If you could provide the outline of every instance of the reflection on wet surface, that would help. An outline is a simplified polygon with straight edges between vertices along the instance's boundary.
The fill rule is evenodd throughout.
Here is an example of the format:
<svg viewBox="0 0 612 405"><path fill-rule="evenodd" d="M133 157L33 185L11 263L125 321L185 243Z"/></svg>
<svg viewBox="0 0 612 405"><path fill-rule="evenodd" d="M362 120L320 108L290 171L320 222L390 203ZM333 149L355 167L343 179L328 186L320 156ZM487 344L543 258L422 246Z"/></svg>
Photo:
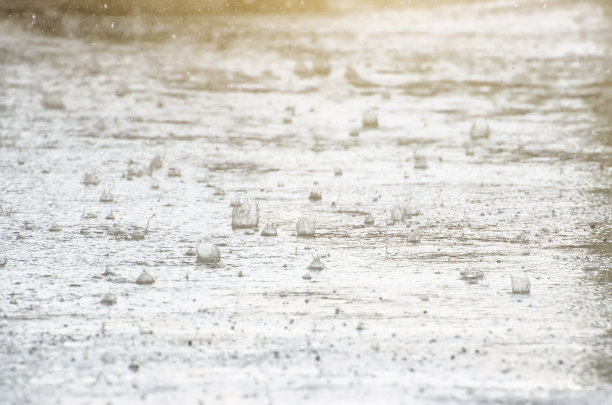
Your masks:
<svg viewBox="0 0 612 405"><path fill-rule="evenodd" d="M324 14L232 15L201 17L66 17L55 23L58 35L46 35L20 18L4 18L0 40L0 255L8 259L0 271L0 341L6 359L0 363L0 402L120 403L173 401L214 403L371 402L383 397L394 403L602 403L610 400L612 379L611 288L612 255L611 16L601 3L545 2L494 2ZM232 229L232 209L246 199L258 200L259 229ZM197 264L196 247L201 243L217 246L221 261L212 265ZM530 278L530 294L512 294L511 275ZM315 237L296 237L300 217L315 220ZM156 281L152 285L134 283L144 270ZM269 222L277 228L276 238L259 235ZM472 123L484 121L489 128L471 131ZM325 269L307 270L318 259ZM116 301L102 302L109 292Z"/></svg>

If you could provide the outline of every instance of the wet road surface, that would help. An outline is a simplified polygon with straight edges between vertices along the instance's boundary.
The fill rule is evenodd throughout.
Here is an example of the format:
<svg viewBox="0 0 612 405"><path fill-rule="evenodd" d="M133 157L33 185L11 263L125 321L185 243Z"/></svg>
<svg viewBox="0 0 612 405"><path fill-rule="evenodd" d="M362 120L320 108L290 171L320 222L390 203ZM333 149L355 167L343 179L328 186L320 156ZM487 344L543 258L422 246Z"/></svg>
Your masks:
<svg viewBox="0 0 612 405"><path fill-rule="evenodd" d="M2 19L0 41L0 251L8 260L0 270L0 403L327 403L380 402L416 404L493 403L612 404L612 113L612 18L598 2L501 2L358 11L348 13L194 17L64 17L54 35L44 34L36 24L13 18ZM247 198L259 201L259 230L274 222L279 236L266 238L257 231L232 229L232 201ZM201 242L216 244L222 259L216 267L197 264L194 249ZM316 218L315 238L296 237L296 221L304 215ZM510 276L528 275L531 294L512 294ZM488 138L471 139L471 124L484 119L491 130ZM134 284L144 269L156 279L153 285ZM367 111L377 119L378 128L361 128ZM306 270L316 255L326 265L323 271ZM113 306L100 303L109 292L117 299ZM311 191L321 191L321 201L310 201ZM163 167L150 166L158 154ZM87 172L93 184L82 184ZM363 224L370 213L375 223Z"/></svg>

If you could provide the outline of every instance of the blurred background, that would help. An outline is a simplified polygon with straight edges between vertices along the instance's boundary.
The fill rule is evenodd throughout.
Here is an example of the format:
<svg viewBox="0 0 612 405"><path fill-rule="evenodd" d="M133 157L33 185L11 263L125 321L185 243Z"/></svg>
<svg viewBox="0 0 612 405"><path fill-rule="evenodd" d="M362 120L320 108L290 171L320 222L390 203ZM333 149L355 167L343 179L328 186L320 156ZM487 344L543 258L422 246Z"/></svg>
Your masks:
<svg viewBox="0 0 612 405"><path fill-rule="evenodd" d="M3 10L16 11L39 9L53 9L65 12L116 15L134 14L141 13L165 15L172 14L192 14L205 13L259 11L274 12L338 10L359 8L364 6L381 8L411 6L428 7L445 4L455 4L479 2L491 0L327 0L110 0L106 1L102 0L6 0L0 6ZM542 4L547 3L542 0L537 2Z"/></svg>

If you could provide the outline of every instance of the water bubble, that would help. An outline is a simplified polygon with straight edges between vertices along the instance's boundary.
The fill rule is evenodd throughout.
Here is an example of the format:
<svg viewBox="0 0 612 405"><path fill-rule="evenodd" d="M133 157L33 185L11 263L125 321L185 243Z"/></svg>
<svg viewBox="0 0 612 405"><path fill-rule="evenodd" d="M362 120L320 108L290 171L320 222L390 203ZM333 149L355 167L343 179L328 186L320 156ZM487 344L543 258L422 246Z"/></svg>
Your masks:
<svg viewBox="0 0 612 405"><path fill-rule="evenodd" d="M86 172L83 177L82 184L89 186L90 185L98 185L100 182L99 178L93 173Z"/></svg>
<svg viewBox="0 0 612 405"><path fill-rule="evenodd" d="M8 262L8 259L6 255L5 254L1 254L3 255L0 255L0 267L5 267Z"/></svg>
<svg viewBox="0 0 612 405"><path fill-rule="evenodd" d="M147 232L148 224L147 228L143 228L136 225L130 225L127 229L115 223L114 223L112 227L107 227L107 233L112 236L117 240L122 240L135 241L144 240Z"/></svg>
<svg viewBox="0 0 612 405"><path fill-rule="evenodd" d="M99 201L105 203L112 203L114 200L114 198L111 192L107 190L105 190L101 195Z"/></svg>
<svg viewBox="0 0 612 405"><path fill-rule="evenodd" d="M404 217L404 211L403 207L397 206L391 210L390 217L391 221L392 219L392 225L393 223L402 221Z"/></svg>
<svg viewBox="0 0 612 405"><path fill-rule="evenodd" d="M336 167L334 170L334 175L337 176L342 176L343 172L342 168L340 167Z"/></svg>
<svg viewBox="0 0 612 405"><path fill-rule="evenodd" d="M362 118L362 127L365 129L377 129L379 125L378 122L378 117L375 111L371 109L363 113Z"/></svg>
<svg viewBox="0 0 612 405"><path fill-rule="evenodd" d="M309 273L304 274L302 277L304 280L311 280L312 278L311 274Z"/></svg>
<svg viewBox="0 0 612 405"><path fill-rule="evenodd" d="M220 260L220 253L219 249L215 246L211 244L205 243L201 243L196 247L197 261L198 263L211 264L218 263Z"/></svg>
<svg viewBox="0 0 612 405"><path fill-rule="evenodd" d="M402 207L403 213L403 220L410 218L408 217L412 217L420 215L420 210L414 207L407 204L406 204Z"/></svg>
<svg viewBox="0 0 612 405"><path fill-rule="evenodd" d="M181 177L181 172L179 168L173 167L169 167L168 169L167 176L170 177Z"/></svg>
<svg viewBox="0 0 612 405"><path fill-rule="evenodd" d="M161 169L163 165L163 162L161 156L158 154L156 154L151 161L149 165L149 168L151 173L156 170L159 169Z"/></svg>
<svg viewBox="0 0 612 405"><path fill-rule="evenodd" d="M277 230L274 224L272 223L268 223L261 233L262 236L277 236Z"/></svg>
<svg viewBox="0 0 612 405"><path fill-rule="evenodd" d="M136 279L135 283L141 285L149 285L155 283L155 279L145 270L143 270L139 277Z"/></svg>
<svg viewBox="0 0 612 405"><path fill-rule="evenodd" d="M460 275L461 279L469 283L470 284L475 284L480 280L484 278L484 274L482 271L475 269L471 266L467 268L460 271Z"/></svg>
<svg viewBox="0 0 612 405"><path fill-rule="evenodd" d="M345 79L352 85L356 87L371 87L375 84L371 82L362 77L352 66L348 66L345 72Z"/></svg>
<svg viewBox="0 0 612 405"><path fill-rule="evenodd" d="M320 271L326 269L325 265L322 262L320 256L316 256L308 267L307 269L309 270L316 271Z"/></svg>
<svg viewBox="0 0 612 405"><path fill-rule="evenodd" d="M317 140L310 149L314 152L321 152L325 150L325 146L320 142Z"/></svg>
<svg viewBox="0 0 612 405"><path fill-rule="evenodd" d="M471 127L470 134L471 139L480 139L489 138L490 130L489 125L486 121L482 120L478 120L473 123Z"/></svg>
<svg viewBox="0 0 612 405"><path fill-rule="evenodd" d="M298 236L309 237L314 237L316 228L316 223L315 219L307 217L302 217L298 219L296 227L297 233Z"/></svg>
<svg viewBox="0 0 612 405"><path fill-rule="evenodd" d="M364 219L364 224L369 226L374 224L375 222L374 218L371 214L367 214L365 218Z"/></svg>
<svg viewBox="0 0 612 405"><path fill-rule="evenodd" d="M322 193L320 189L315 189L311 191L309 196L309 200L314 201L320 201L322 198Z"/></svg>
<svg viewBox="0 0 612 405"><path fill-rule="evenodd" d="M48 230L50 232L61 232L62 230L62 229L59 225L55 224L52 224Z"/></svg>
<svg viewBox="0 0 612 405"><path fill-rule="evenodd" d="M135 162L131 161L128 164L128 166L125 178L128 180L132 180L135 177L141 177L145 175L146 170L140 165Z"/></svg>
<svg viewBox="0 0 612 405"><path fill-rule="evenodd" d="M108 277L109 276L113 276L117 274L112 271L111 271L109 267L107 266L102 274L102 276Z"/></svg>
<svg viewBox="0 0 612 405"><path fill-rule="evenodd" d="M530 232L527 230L523 230L514 237L514 241L520 243L529 243L529 236Z"/></svg>
<svg viewBox="0 0 612 405"><path fill-rule="evenodd" d="M258 228L259 219L259 212L258 201L246 199L237 206L233 207L232 218L232 229Z"/></svg>
<svg viewBox="0 0 612 405"><path fill-rule="evenodd" d="M415 244L420 243L421 239L421 235L419 231L417 230L411 229L413 230L409 230L406 236L406 241L409 243Z"/></svg>
<svg viewBox="0 0 612 405"><path fill-rule="evenodd" d="M511 275L511 283L512 293L517 294L530 294L530 286L531 286L529 277L525 274L520 274L516 275Z"/></svg>
<svg viewBox="0 0 612 405"><path fill-rule="evenodd" d="M101 303L108 306L115 305L117 302L117 297L110 293L106 294L100 302Z"/></svg>
<svg viewBox="0 0 612 405"><path fill-rule="evenodd" d="M84 211L82 215L82 219L93 219L97 218L97 214L93 212L86 212Z"/></svg>

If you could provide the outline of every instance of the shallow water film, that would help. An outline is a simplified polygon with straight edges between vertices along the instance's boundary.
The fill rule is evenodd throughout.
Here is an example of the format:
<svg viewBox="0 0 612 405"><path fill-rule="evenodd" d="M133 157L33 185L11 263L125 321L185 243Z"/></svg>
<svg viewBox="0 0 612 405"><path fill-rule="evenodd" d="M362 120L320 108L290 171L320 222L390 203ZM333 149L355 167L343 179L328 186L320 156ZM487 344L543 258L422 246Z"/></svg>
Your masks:
<svg viewBox="0 0 612 405"><path fill-rule="evenodd" d="M612 7L605 1L494 1L395 2L389 5L345 1L320 9L182 14L87 13L13 5L0 11L0 404L131 404L135 403L244 404L612 404Z"/></svg>

